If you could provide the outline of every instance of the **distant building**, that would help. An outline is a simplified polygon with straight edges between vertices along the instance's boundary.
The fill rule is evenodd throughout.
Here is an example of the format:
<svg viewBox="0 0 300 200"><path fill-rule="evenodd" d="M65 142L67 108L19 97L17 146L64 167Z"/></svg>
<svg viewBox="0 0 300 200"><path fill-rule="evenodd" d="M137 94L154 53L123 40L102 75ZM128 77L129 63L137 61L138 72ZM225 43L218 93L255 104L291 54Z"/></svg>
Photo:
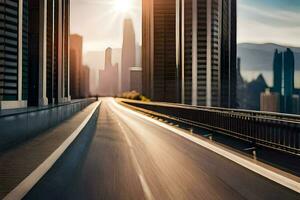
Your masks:
<svg viewBox="0 0 300 200"><path fill-rule="evenodd" d="M82 56L83 39L81 35L74 34L70 36L70 91L72 99L79 99L81 96L81 89L80 84L84 82L85 81L81 81L81 76L83 71Z"/></svg>
<svg viewBox="0 0 300 200"><path fill-rule="evenodd" d="M143 71L142 75L143 83L143 94L155 101L180 102L181 97L179 88L180 82L179 76L181 72L179 65L179 39L176 35L179 31L179 26L175 24L177 19L176 16L176 0L143 0L142 3L142 65Z"/></svg>
<svg viewBox="0 0 300 200"><path fill-rule="evenodd" d="M271 93L268 89L266 92L262 93L261 92L260 103L260 109L261 111L276 112L280 112L280 98L281 98L280 94L276 93Z"/></svg>
<svg viewBox="0 0 300 200"><path fill-rule="evenodd" d="M276 49L274 54L273 67L273 81L274 81L273 85L272 92L278 93L281 97L280 106L280 112L287 113L295 113L294 104L297 98L295 95L294 81L295 67L295 61L294 54L289 48L284 52L280 52Z"/></svg>
<svg viewBox="0 0 300 200"><path fill-rule="evenodd" d="M105 64L104 69L100 70L99 79L99 95L102 96L116 96L118 93L118 83L119 77L118 68L118 64L112 64L112 50L111 48L107 48L105 52ZM128 90L129 91L130 87Z"/></svg>
<svg viewBox="0 0 300 200"><path fill-rule="evenodd" d="M122 55L121 72L121 92L125 92L130 90L130 68L135 65L136 57L136 47L134 27L133 24L132 19L128 18L124 20L123 35Z"/></svg>
<svg viewBox="0 0 300 200"><path fill-rule="evenodd" d="M300 114L300 96L296 94L293 94L292 97L292 107L291 114Z"/></svg>
<svg viewBox="0 0 300 200"><path fill-rule="evenodd" d="M131 82L130 87L131 89L129 90L134 91L141 93L142 93L142 68L140 67L132 67L130 71L131 75Z"/></svg>
<svg viewBox="0 0 300 200"><path fill-rule="evenodd" d="M87 66L82 66L81 74L80 79L80 97L83 98L87 98L91 95L90 90L90 68Z"/></svg>
<svg viewBox="0 0 300 200"><path fill-rule="evenodd" d="M90 91L92 96L100 95L99 94L99 71L98 69L90 68Z"/></svg>

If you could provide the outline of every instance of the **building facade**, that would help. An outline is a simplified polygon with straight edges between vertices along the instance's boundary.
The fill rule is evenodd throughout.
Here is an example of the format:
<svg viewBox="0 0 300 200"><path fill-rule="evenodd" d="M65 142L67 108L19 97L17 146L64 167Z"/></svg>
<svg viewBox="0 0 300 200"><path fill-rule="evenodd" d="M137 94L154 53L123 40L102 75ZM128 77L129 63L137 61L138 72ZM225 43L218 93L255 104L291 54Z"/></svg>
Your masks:
<svg viewBox="0 0 300 200"><path fill-rule="evenodd" d="M112 64L112 50L111 48L107 48L105 52L105 64L104 69L102 69L100 70L99 79L100 80L99 87L99 95L102 96L115 96L118 94L119 76L118 64ZM129 91L130 88L129 87L127 91Z"/></svg>
<svg viewBox="0 0 300 200"><path fill-rule="evenodd" d="M295 94L294 80L295 72L295 61L294 54L289 48L284 52L280 52L276 49L274 54L273 65L273 85L272 92L275 93L279 94L281 96L280 107L280 112L287 113L295 113L294 107L297 107L294 102L297 102L297 94Z"/></svg>
<svg viewBox="0 0 300 200"><path fill-rule="evenodd" d="M86 65L82 66L82 67L80 79L80 98L86 98L90 97L91 94L90 89L90 70L89 66Z"/></svg>
<svg viewBox="0 0 300 200"><path fill-rule="evenodd" d="M280 112L280 98L281 98L280 94L276 93L271 93L268 89L266 92L261 94L260 99L260 109L261 111L276 112Z"/></svg>
<svg viewBox="0 0 300 200"><path fill-rule="evenodd" d="M81 80L80 82L82 71L82 52L83 40L82 36L75 34L70 36L70 92L72 99L76 99L80 98L80 90L81 90L80 86Z"/></svg>
<svg viewBox="0 0 300 200"><path fill-rule="evenodd" d="M0 26L1 30L0 35L0 83L0 109L6 109L26 107L28 98L28 28L28 0L12 0L10 1L2 1L0 4L0 19L1 21Z"/></svg>
<svg viewBox="0 0 300 200"><path fill-rule="evenodd" d="M132 19L128 18L124 20L123 35L122 55L121 62L121 92L128 92L130 89L130 68L135 65L136 57L136 44L135 33L133 24Z"/></svg>
<svg viewBox="0 0 300 200"><path fill-rule="evenodd" d="M236 0L185 0L182 4L182 38L182 71L183 82L182 87L183 95L183 103L195 105L210 106L236 107L236 78L237 74L236 69Z"/></svg>
<svg viewBox="0 0 300 200"><path fill-rule="evenodd" d="M28 104L31 106L39 106L48 105L48 104L65 102L70 100L69 60L70 50L69 44L70 26L70 0L29 0L29 7L29 63L30 67L28 71L29 82L28 87L29 94L28 99Z"/></svg>
<svg viewBox="0 0 300 200"><path fill-rule="evenodd" d="M180 2L179 0L143 0L142 5L142 48L142 76L143 94L153 100L157 101L180 102L180 91L179 84L180 79L179 57L178 55L179 51L179 20L178 6Z"/></svg>
<svg viewBox="0 0 300 200"><path fill-rule="evenodd" d="M156 101L179 102L195 105L212 106L233 107L237 107L236 94L237 81L236 58L236 0L143 0L143 6L142 41L143 94Z"/></svg>
<svg viewBox="0 0 300 200"><path fill-rule="evenodd" d="M28 106L43 106L52 103L64 102L70 100L69 89L69 48L70 0L63 0L5 0L0 4L1 20L2 31L0 34L1 47L0 51L1 55L0 76L0 105L1 109L6 109L19 108Z"/></svg>
<svg viewBox="0 0 300 200"><path fill-rule="evenodd" d="M133 66L130 70L131 76L130 87L130 91L135 91L141 93L142 93L142 68L138 66L134 67Z"/></svg>

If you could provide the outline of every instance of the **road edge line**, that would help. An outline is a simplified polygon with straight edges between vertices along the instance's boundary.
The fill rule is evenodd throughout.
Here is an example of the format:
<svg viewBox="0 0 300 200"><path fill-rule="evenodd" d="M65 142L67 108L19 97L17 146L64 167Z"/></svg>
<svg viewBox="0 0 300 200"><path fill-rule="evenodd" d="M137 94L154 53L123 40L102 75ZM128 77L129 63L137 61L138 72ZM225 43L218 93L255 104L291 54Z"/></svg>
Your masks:
<svg viewBox="0 0 300 200"><path fill-rule="evenodd" d="M184 138L197 144L223 157L228 159L241 166L247 169L268 179L277 183L298 193L300 193L300 183L296 181L265 168L254 163L241 157L223 149L206 141L194 136L188 134L183 131L164 123L132 110L118 103L114 99L114 103L123 110L128 111L137 116L154 123L155 124L179 135Z"/></svg>
<svg viewBox="0 0 300 200"><path fill-rule="evenodd" d="M52 167L56 162L73 142L84 128L90 120L93 115L98 108L102 101L98 101L93 109L90 113L84 120L76 129L59 147L30 174L10 192L2 199L5 200L20 200L26 196L26 195L38 182Z"/></svg>

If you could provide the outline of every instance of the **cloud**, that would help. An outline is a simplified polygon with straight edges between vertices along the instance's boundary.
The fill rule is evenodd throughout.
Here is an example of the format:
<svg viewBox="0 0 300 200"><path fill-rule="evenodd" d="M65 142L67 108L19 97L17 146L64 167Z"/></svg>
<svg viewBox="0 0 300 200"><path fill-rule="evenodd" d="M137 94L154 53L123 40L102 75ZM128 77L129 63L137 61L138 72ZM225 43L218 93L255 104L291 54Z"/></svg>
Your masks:
<svg viewBox="0 0 300 200"><path fill-rule="evenodd" d="M267 7L262 7L250 5L243 2L238 5L238 42L270 42L283 44L295 46L300 46L300 13L286 9L278 9L271 6L266 8Z"/></svg>

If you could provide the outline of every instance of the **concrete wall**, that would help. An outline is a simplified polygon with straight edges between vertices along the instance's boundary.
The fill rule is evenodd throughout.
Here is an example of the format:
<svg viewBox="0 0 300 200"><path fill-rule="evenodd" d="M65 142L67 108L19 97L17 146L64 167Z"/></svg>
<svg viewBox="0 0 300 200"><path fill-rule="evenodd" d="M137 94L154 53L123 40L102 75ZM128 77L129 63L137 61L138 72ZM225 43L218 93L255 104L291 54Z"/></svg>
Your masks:
<svg viewBox="0 0 300 200"><path fill-rule="evenodd" d="M75 114L83 109L90 104L96 100L94 99L85 99L81 100L75 100L71 102L52 106L48 106L39 108L32 108L16 110L9 111L4 113L0 113L0 152L33 137L46 130L57 125Z"/></svg>

